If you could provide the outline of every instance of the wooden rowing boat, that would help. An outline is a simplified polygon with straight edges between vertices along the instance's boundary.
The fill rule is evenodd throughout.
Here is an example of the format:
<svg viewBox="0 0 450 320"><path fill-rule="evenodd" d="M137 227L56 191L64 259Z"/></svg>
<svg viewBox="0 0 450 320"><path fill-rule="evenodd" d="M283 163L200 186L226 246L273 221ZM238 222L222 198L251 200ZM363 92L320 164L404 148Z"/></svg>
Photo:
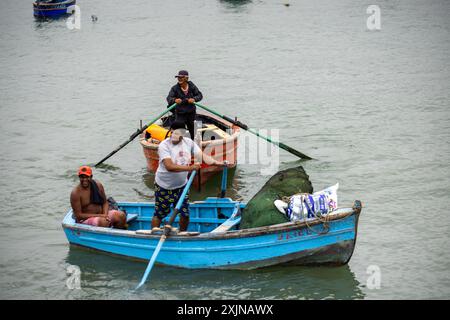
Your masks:
<svg viewBox="0 0 450 320"><path fill-rule="evenodd" d="M239 228L241 213L245 215L245 203L234 201L228 198L218 198L212 197L205 200L190 203L190 222L188 232L173 232L166 240L156 260L157 264L193 269L252 269L282 264L303 265L342 265L348 263L354 251L357 235L358 221L361 210L361 201L355 201L352 208L339 208L327 216L326 220L312 219L308 221L282 223L263 227L244 229ZM154 210L154 203L143 203L123 202L118 204L122 210L126 210L129 229L125 230L90 226L76 223L71 209L61 222L70 245L80 246L113 254L148 261L152 255L161 237L161 233L152 233L149 229ZM218 211L226 218L219 218ZM176 220L174 226L178 226Z"/></svg>

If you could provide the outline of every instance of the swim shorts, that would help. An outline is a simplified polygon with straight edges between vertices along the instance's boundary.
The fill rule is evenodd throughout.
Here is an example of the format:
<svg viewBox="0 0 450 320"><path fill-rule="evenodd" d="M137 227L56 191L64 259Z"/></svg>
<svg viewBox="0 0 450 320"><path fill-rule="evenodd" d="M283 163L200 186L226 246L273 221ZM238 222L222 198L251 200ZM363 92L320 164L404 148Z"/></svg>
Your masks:
<svg viewBox="0 0 450 320"><path fill-rule="evenodd" d="M179 198L183 192L184 186L176 189L169 190L161 187L155 183L155 211L154 215L162 220L169 214L171 209L171 204L175 208ZM189 195L187 194L183 202L179 212L183 217L189 217L189 209L188 205L189 199Z"/></svg>

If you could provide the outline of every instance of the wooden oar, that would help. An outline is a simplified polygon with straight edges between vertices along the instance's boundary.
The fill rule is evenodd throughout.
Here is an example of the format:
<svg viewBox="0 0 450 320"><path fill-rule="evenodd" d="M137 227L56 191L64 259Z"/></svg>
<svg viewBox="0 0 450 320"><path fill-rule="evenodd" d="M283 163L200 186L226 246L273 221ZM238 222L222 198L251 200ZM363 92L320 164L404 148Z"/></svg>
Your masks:
<svg viewBox="0 0 450 320"><path fill-rule="evenodd" d="M173 109L178 105L174 103L173 105L172 105L166 110L160 114L150 122L142 128L141 129L137 129L137 131L130 136L130 138L119 146L104 158L96 164L95 163L95 167L99 166L101 164L129 143L133 140L140 134L145 131L148 127L159 119L164 115Z"/></svg>
<svg viewBox="0 0 450 320"><path fill-rule="evenodd" d="M261 135L256 131L250 128L245 124L239 121L234 120L226 116L214 111L207 107L197 103L195 103L195 105L205 110L234 124L241 128L254 134L259 137L264 139L269 142L276 145L282 149L283 149L295 155L300 158L309 160L312 159L312 158L304 154L299 151L292 148L283 143L276 141L273 140L268 137L263 136Z"/></svg>
<svg viewBox="0 0 450 320"><path fill-rule="evenodd" d="M175 219L182 205L188 191L192 183L196 173L196 171L192 171L191 175L187 183L184 188L171 217L168 224L165 225L164 231L152 256L146 269L141 281L138 285L135 290L139 289L146 282L147 278L151 271L156 260L157 255L158 255L165 240L167 236L169 236L171 229L171 225Z"/></svg>

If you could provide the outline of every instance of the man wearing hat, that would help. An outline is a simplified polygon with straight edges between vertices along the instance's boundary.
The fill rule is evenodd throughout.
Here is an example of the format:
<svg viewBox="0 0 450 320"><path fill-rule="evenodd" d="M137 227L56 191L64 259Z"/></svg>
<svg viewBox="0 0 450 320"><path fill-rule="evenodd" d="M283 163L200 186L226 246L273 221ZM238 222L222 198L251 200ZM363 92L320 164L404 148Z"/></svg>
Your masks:
<svg viewBox="0 0 450 320"><path fill-rule="evenodd" d="M81 166L78 171L78 175L80 183L73 189L70 196L70 200L74 215L77 223L86 224L101 227L108 227L125 228L126 222L126 215L123 211L109 209L109 204L107 200L103 185L98 181L93 180L92 169L88 166Z"/></svg>
<svg viewBox="0 0 450 320"><path fill-rule="evenodd" d="M184 123L189 131L192 140L194 137L194 123L196 112L196 107L194 103L201 101L203 97L202 94L193 82L189 81L189 74L187 70L180 70L176 76L174 76L178 79L178 83L172 87L167 97L167 101L169 106L175 103L178 105L174 110L176 118L175 121L180 123Z"/></svg>
<svg viewBox="0 0 450 320"><path fill-rule="evenodd" d="M170 212L171 206L175 207L179 199L188 180L188 173L199 169L202 160L211 165L223 166L224 164L203 153L199 146L191 139L186 137L187 133L182 123L174 122L171 128L171 136L162 141L158 146L159 164L155 176L155 212L152 221L152 228L158 228L163 220ZM188 193L186 197L183 201L180 210L179 231L187 231L189 220ZM194 156L194 163L191 165L192 156Z"/></svg>

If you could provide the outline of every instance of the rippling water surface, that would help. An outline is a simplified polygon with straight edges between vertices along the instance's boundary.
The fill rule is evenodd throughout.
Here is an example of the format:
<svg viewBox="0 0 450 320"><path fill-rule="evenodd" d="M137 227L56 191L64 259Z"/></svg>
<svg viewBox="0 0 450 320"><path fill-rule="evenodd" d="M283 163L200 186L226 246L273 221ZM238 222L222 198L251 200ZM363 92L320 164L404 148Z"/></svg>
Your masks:
<svg viewBox="0 0 450 320"><path fill-rule="evenodd" d="M368 31L366 25L368 3L357 1L291 1L288 8L280 1L227 1L223 0L153 1L136 0L119 7L112 1L77 1L81 9L81 30L68 30L65 19L53 21L37 21L33 18L31 1L0 1L0 170L2 177L0 187L0 299L55 299L135 299L201 299L208 298L253 299L349 299L450 298L449 254L450 132L450 21L450 2L442 0L420 1L374 1L381 7L381 31ZM253 271L196 271L157 267L152 271L151 282L140 293L131 292L144 272L145 264L69 247L61 227L61 219L69 207L69 193L77 182L76 169L81 164L94 164L129 137L143 119L144 124L165 108L164 99L174 81L173 74L185 67L205 96L203 103L255 127L280 129L280 140L318 160L300 162L284 151L279 152L282 168L303 164L316 190L340 182L340 203L350 205L355 198L364 202L355 252L348 266L334 268L276 267ZM95 170L95 177L104 183L107 193L118 200L147 201L152 192L152 176L148 174L139 144L135 141L110 159L106 167ZM239 199L249 200L269 178L260 174L261 166L241 164L236 170L229 195ZM70 264L81 267L81 290L68 290L66 269ZM367 286L368 266L381 268L381 288L372 290ZM192 194L197 199L217 192L217 179L209 185L211 190ZM98 21L93 23L90 15L97 15Z"/></svg>

